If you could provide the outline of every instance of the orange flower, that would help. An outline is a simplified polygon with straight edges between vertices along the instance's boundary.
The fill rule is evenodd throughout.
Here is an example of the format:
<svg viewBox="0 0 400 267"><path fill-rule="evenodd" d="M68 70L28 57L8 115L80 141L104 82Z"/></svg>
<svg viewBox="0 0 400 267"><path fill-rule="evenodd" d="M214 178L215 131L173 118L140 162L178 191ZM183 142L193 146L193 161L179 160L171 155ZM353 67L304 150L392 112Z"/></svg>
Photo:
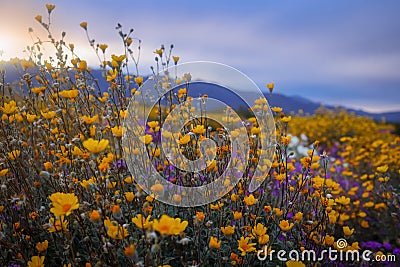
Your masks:
<svg viewBox="0 0 400 267"><path fill-rule="evenodd" d="M38 242L36 246L36 248L39 252L43 252L43 251L47 250L48 246L48 240L43 241L45 242Z"/></svg>
<svg viewBox="0 0 400 267"><path fill-rule="evenodd" d="M135 244L132 244L130 245L124 249L124 254L129 257L132 257L134 255L135 251Z"/></svg>
<svg viewBox="0 0 400 267"><path fill-rule="evenodd" d="M209 245L210 248L219 249L221 245L221 240L219 240L215 237L211 236L210 238Z"/></svg>
<svg viewBox="0 0 400 267"><path fill-rule="evenodd" d="M44 165L45 170L49 170L53 168L53 164L50 162L45 162Z"/></svg>
<svg viewBox="0 0 400 267"><path fill-rule="evenodd" d="M205 217L204 213L199 211L197 212L196 213L196 217L199 221L203 221Z"/></svg>
<svg viewBox="0 0 400 267"><path fill-rule="evenodd" d="M89 216L91 220L96 221L100 218L100 214L97 210L93 210L90 214Z"/></svg>

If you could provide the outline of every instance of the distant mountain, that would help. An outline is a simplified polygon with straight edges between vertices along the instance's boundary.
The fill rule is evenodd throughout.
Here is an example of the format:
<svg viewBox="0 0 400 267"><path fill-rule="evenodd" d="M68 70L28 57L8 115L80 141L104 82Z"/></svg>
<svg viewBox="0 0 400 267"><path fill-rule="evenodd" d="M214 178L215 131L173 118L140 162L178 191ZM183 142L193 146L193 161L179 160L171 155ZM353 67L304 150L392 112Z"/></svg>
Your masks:
<svg viewBox="0 0 400 267"><path fill-rule="evenodd" d="M316 110L322 106L328 109L338 109L338 108L347 110L349 112L354 112L356 115L369 117L377 121L381 121L383 119L387 122L396 123L400 123L400 111L395 112L373 113L367 112L362 110L349 108L341 106L325 105L321 103L311 101L305 98L297 96L287 96L277 93L273 93L271 97L266 91L264 94L269 101L270 101L272 106L278 106L283 108L286 113L298 113L299 110L301 110L305 113L314 114Z"/></svg>
<svg viewBox="0 0 400 267"><path fill-rule="evenodd" d="M288 96L277 93L269 94L269 92L263 92L265 97L266 97L272 106L278 106L283 108L286 113L298 113L300 109L305 113L314 114L316 110L322 106L329 109L334 109L341 108L360 116L366 116L378 121L384 119L388 122L396 123L400 123L400 111L394 112L376 113L372 113L340 106L324 105L318 102L314 102L301 96ZM243 105L243 101L230 92L225 89L225 92L220 90L224 88L213 88L207 91L210 98L216 98L233 107ZM12 83L20 79L19 73L15 69L15 68L8 63L6 66L6 82ZM103 77L102 71L98 70L92 70L91 74L98 80L98 83L102 91L106 91L108 87L108 84ZM196 90L201 91L200 87L196 89L196 85L192 87ZM195 91L194 96L198 96Z"/></svg>

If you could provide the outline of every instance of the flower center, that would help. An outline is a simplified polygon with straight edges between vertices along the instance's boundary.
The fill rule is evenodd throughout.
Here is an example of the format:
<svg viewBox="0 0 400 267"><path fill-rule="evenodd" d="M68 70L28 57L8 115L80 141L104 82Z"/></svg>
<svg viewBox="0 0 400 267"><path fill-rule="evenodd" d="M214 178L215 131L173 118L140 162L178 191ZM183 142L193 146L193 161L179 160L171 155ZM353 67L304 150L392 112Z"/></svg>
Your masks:
<svg viewBox="0 0 400 267"><path fill-rule="evenodd" d="M169 231L170 227L169 225L163 225L161 226L160 227L160 231L167 232Z"/></svg>
<svg viewBox="0 0 400 267"><path fill-rule="evenodd" d="M64 212L68 212L70 209L72 205L68 203L63 205L62 206L62 211Z"/></svg>

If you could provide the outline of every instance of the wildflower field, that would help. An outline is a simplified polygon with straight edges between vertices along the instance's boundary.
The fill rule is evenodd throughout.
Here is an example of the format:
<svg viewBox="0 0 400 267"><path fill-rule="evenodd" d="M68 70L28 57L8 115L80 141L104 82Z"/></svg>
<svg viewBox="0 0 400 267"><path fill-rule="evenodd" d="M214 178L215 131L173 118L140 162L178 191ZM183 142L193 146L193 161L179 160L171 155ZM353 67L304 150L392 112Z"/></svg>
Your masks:
<svg viewBox="0 0 400 267"><path fill-rule="evenodd" d="M273 250L313 250L317 253L328 248L347 250L372 250L373 256L394 255L400 260L399 184L400 180L400 136L394 134L394 126L344 112L321 109L314 115L285 114L285 110L261 99L253 103L252 110L271 111L275 125L275 144L273 159L260 162L257 140L263 134L254 116L243 116L250 145L247 166L240 166L244 175L229 191L214 203L192 207L179 207L183 195L172 196L177 205L168 205L156 199L168 189L161 184L152 185L148 195L129 172L123 141L125 120L129 115L128 104L145 96L140 89L146 78L139 73L140 41L133 37L132 31L125 32L121 25L116 28L126 54L114 55L105 44L97 43L89 37L90 23L82 22L80 26L98 58L104 81L99 81L84 59L75 54L73 45L64 40L65 33L58 40L51 32L50 21L55 5L46 4L47 15L34 17L49 37L45 40L39 40L27 49L29 58L9 60L21 77L14 83L6 83L5 62L0 62L0 266L268 266L256 256L261 249L270 254ZM176 171L157 145L161 136L175 140L181 152L189 159L197 159L201 154L197 144L204 138L219 139L226 134L219 126L205 120L191 121L178 136L163 131L163 119L176 105L191 100L190 89L182 86L162 113L160 104L143 124L144 134L140 138L157 171L173 184L198 186L214 179L227 167L227 159L232 157L230 141L219 142L201 177L185 176ZM364 261L339 262L325 258L321 260L293 260L268 262L274 266L376 266ZM173 55L173 47L160 47L154 53L153 76L172 66L179 68L179 57ZM262 165L264 181L256 191L248 192L252 174L258 164ZM54 47L54 57L44 58L41 52L43 46ZM175 77L172 84L187 84L191 77L188 73L185 77ZM338 246L337 241L343 238L348 242L346 247ZM382 260L381 265L396 266L396 262ZM139 147L131 149L131 153L141 153ZM267 88L273 91L274 85L268 83Z"/></svg>

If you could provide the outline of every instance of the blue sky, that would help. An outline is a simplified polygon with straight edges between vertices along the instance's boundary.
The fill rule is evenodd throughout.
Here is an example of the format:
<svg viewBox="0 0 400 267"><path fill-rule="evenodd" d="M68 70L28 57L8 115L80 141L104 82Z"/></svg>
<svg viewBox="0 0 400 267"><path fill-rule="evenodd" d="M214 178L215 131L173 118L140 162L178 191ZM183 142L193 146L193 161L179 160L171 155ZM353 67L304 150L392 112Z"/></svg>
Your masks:
<svg viewBox="0 0 400 267"><path fill-rule="evenodd" d="M33 18L36 14L46 15L44 4L49 3L57 4L54 13L54 32L58 33L65 29L67 33L67 41L75 43L81 56L96 64L95 57L86 41L83 30L79 26L80 22L87 21L91 35L96 41L109 44L109 50L118 53L121 47L114 26L119 22L127 29L135 28L135 36L143 40L141 71L145 75L153 61L153 51L162 44L169 46L172 42L175 46L175 54L181 57L182 62L201 60L214 61L230 65L245 73L264 89L266 82L275 82L277 92L289 95L299 95L315 101L364 109L368 111L383 111L400 110L400 20L398 16L400 9L400 1L348 1L344 0L332 1L191 1L110 1L102 0L62 1L2 0L0 12L0 49L4 50L3 58L24 55L20 52L30 42L27 28L33 26L37 35L45 35Z"/></svg>

